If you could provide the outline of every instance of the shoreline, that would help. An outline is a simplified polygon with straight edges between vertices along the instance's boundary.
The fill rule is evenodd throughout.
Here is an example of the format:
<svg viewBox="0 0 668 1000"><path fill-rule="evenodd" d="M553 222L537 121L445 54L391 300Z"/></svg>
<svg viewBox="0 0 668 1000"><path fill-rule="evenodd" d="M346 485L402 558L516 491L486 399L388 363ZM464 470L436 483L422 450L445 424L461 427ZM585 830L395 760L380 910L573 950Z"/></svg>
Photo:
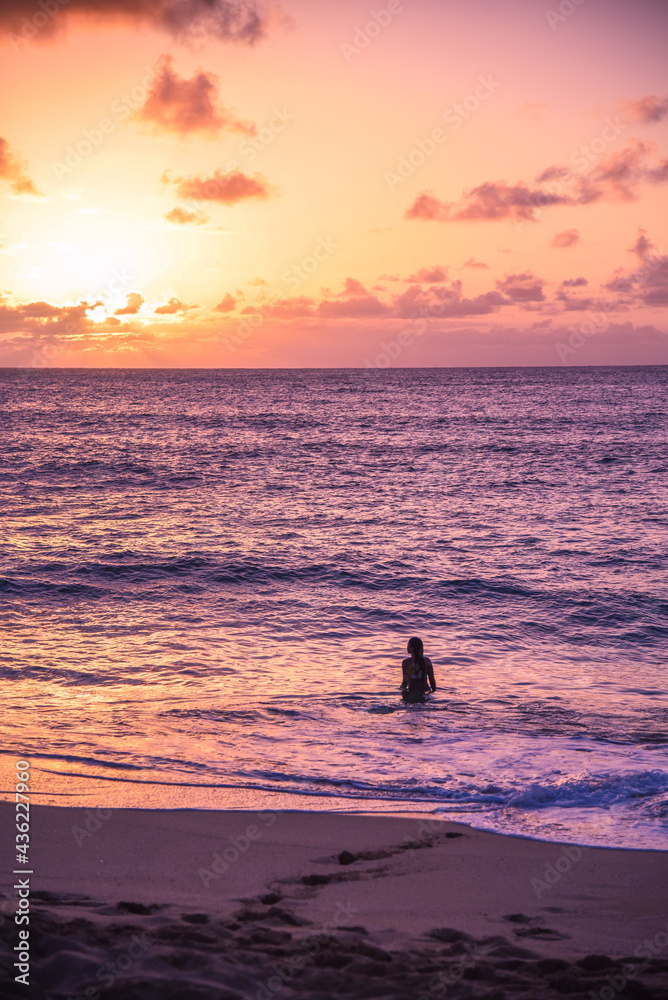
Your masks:
<svg viewBox="0 0 668 1000"><path fill-rule="evenodd" d="M97 989L100 998L210 997L214 1000L268 1000L283 996L421 997L437 1000L440 995L424 976L461 974L457 989L470 988L472 997L496 984L508 998L534 983L533 998L567 992L589 998L616 976L668 989L668 914L664 896L668 877L668 852L577 846L481 831L459 823L415 817L294 811L105 809L31 806L31 894L32 975L53 1000L77 998L96 983L99 970L126 952L133 935L149 942L145 951L115 976L115 985ZM13 860L14 804L0 801L3 976L18 932L10 916L17 899L9 863ZM298 963L277 992L266 987L278 960ZM190 992L172 994L176 981Z"/></svg>

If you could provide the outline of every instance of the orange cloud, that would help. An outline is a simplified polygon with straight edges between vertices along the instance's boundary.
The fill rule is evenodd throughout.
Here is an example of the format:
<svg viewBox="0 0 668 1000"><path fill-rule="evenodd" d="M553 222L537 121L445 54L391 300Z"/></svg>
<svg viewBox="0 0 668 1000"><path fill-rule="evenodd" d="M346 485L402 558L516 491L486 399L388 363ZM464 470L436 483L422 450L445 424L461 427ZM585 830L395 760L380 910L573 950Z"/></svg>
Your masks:
<svg viewBox="0 0 668 1000"><path fill-rule="evenodd" d="M183 199L217 202L223 204L234 204L245 199L267 199L273 194L273 190L265 178L258 174L251 177L238 170L227 173L217 169L210 178L202 177L171 177L168 172L163 174L162 182L176 186L178 196Z"/></svg>
<svg viewBox="0 0 668 1000"><path fill-rule="evenodd" d="M197 308L195 305L185 305L181 300L176 297L172 297L167 304L158 307L153 311L157 315L172 315L185 312Z"/></svg>
<svg viewBox="0 0 668 1000"><path fill-rule="evenodd" d="M580 243L580 232L576 229L570 229L556 234L551 241L550 246L557 248L568 248Z"/></svg>
<svg viewBox="0 0 668 1000"><path fill-rule="evenodd" d="M423 267L406 279L409 282L439 283L447 279L447 269L439 266L433 267Z"/></svg>
<svg viewBox="0 0 668 1000"><path fill-rule="evenodd" d="M159 60L156 77L144 105L137 113L136 117L161 132L173 132L181 136L199 132L213 136L219 135L222 131L240 132L250 136L256 133L254 124L238 120L233 112L220 106L218 102L218 78L214 75L201 70L190 80L178 76L173 69L173 57L164 54Z"/></svg>
<svg viewBox="0 0 668 1000"><path fill-rule="evenodd" d="M196 226L203 225L210 221L209 216L202 212L191 212L182 208L177 206L169 212L165 214L164 218L169 222L176 225L194 225Z"/></svg>
<svg viewBox="0 0 668 1000"><path fill-rule="evenodd" d="M144 295L134 292L126 294L126 306L116 310L114 316L132 315L136 315L145 301Z"/></svg>
<svg viewBox="0 0 668 1000"><path fill-rule="evenodd" d="M226 313L230 312L235 309L237 300L228 292L218 304L214 308L217 312Z"/></svg>
<svg viewBox="0 0 668 1000"><path fill-rule="evenodd" d="M20 195L30 195L39 197L40 193L26 171L25 164L16 154L12 152L6 139L0 137L0 179L6 180L11 186L13 193Z"/></svg>

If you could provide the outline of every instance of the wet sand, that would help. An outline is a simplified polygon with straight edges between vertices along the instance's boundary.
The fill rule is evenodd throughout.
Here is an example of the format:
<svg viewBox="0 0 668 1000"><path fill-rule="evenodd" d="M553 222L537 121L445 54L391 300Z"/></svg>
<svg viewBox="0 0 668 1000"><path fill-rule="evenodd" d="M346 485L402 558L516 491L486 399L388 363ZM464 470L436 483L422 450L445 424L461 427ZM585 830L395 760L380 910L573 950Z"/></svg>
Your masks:
<svg viewBox="0 0 668 1000"><path fill-rule="evenodd" d="M668 853L582 848L491 834L448 822L393 817L294 812L99 810L32 807L30 876L12 876L15 862L14 805L0 802L2 995L97 1000L220 1000L341 997L392 1000L437 1000L442 997L527 998L668 998ZM14 981L17 892L13 887L22 877L30 880L30 988Z"/></svg>

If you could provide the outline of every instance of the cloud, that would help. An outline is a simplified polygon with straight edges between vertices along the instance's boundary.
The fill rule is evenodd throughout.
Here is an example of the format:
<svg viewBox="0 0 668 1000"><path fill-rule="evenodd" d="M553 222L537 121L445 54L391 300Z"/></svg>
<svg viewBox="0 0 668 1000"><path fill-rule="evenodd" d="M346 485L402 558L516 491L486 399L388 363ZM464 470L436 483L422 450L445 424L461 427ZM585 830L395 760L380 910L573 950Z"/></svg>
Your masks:
<svg viewBox="0 0 668 1000"><path fill-rule="evenodd" d="M511 185L504 182L486 182L464 193L463 200L458 204L450 202L440 201L430 192L420 194L406 213L406 218L439 221L488 221L505 219L534 220L536 207L549 205L569 203L563 196L530 188L521 183Z"/></svg>
<svg viewBox="0 0 668 1000"><path fill-rule="evenodd" d="M661 121L668 116L668 97L661 99L654 95L649 95L638 99L634 99L623 102L622 107L627 116L631 118L634 122L645 124L649 124Z"/></svg>
<svg viewBox="0 0 668 1000"><path fill-rule="evenodd" d="M192 212L177 206L169 212L165 214L164 218L172 224L181 226L188 225L200 226L205 224L210 221L210 217L202 212Z"/></svg>
<svg viewBox="0 0 668 1000"><path fill-rule="evenodd" d="M656 145L637 139L630 139L624 148L603 158L588 171L574 173L567 168L552 166L541 172L531 187L523 182L512 184L502 181L485 182L464 193L460 203L441 201L430 191L419 194L406 212L406 218L446 222L463 221L496 221L506 219L521 221L537 221L537 211L557 205L580 206L602 201L631 201L639 198L639 187L643 184L659 184L668 181L668 159L656 159ZM548 189L539 185L551 185Z"/></svg>
<svg viewBox="0 0 668 1000"><path fill-rule="evenodd" d="M476 269L489 269L489 265L486 263L478 261L474 258L470 258L461 265L465 268Z"/></svg>
<svg viewBox="0 0 668 1000"><path fill-rule="evenodd" d="M645 230L639 229L636 241L629 251L638 257L640 265L637 270L627 273L622 269L618 269L612 279L602 287L618 294L625 305L656 307L668 306L668 255L661 252L655 252L655 246L647 236Z"/></svg>
<svg viewBox="0 0 668 1000"><path fill-rule="evenodd" d="M135 292L131 292L126 295L126 306L115 311L114 315L118 316L129 315L136 315L146 300L143 295Z"/></svg>
<svg viewBox="0 0 668 1000"><path fill-rule="evenodd" d="M629 252L636 254L642 261L650 254L654 247L654 246L650 239L648 238L644 229L638 229L638 236L633 246L629 248Z"/></svg>
<svg viewBox="0 0 668 1000"><path fill-rule="evenodd" d="M462 282L457 280L446 287L436 288L424 292L415 284L393 300L393 314L400 318L410 318L418 316L425 318L442 318L489 314L508 302L499 291L491 291L469 299L464 296Z"/></svg>
<svg viewBox="0 0 668 1000"><path fill-rule="evenodd" d="M368 295L367 289L364 286L360 281L349 276L345 281L343 290L339 293L336 293L340 296L364 296Z"/></svg>
<svg viewBox="0 0 668 1000"><path fill-rule="evenodd" d="M29 195L40 198L41 194L27 173L24 161L12 152L6 139L0 137L0 178L8 182L13 193L19 195Z"/></svg>
<svg viewBox="0 0 668 1000"><path fill-rule="evenodd" d="M173 315L179 313L183 313L198 307L194 305L185 305L181 300L176 297L172 297L167 304L155 308L154 313L157 315Z"/></svg>
<svg viewBox="0 0 668 1000"><path fill-rule="evenodd" d="M249 176L238 170L227 173L217 169L211 177L172 177L167 170L162 177L162 183L175 185L179 197L185 200L209 201L224 204L234 204L245 199L268 199L274 192L266 179L260 174Z"/></svg>
<svg viewBox="0 0 668 1000"><path fill-rule="evenodd" d="M239 120L231 110L221 107L218 102L218 77L200 70L189 80L178 76L173 69L173 57L164 54L159 60L156 77L144 105L136 114L136 118L147 123L159 132L172 132L181 136L198 132L217 137L222 132L240 132L247 135L254 135L256 130L254 124Z"/></svg>
<svg viewBox="0 0 668 1000"><path fill-rule="evenodd" d="M447 269L438 265L433 267L424 267L408 277L406 281L411 283L415 282L420 283L439 283L445 281L447 277Z"/></svg>
<svg viewBox="0 0 668 1000"><path fill-rule="evenodd" d="M228 292L218 304L214 308L216 312L227 313L233 311L236 306L237 300Z"/></svg>
<svg viewBox="0 0 668 1000"><path fill-rule="evenodd" d="M551 246L557 248L568 248L578 244L580 241L580 232L576 229L570 229L558 233L554 236L550 243Z"/></svg>
<svg viewBox="0 0 668 1000"><path fill-rule="evenodd" d="M588 280L583 277L579 277L572 279L566 279L561 282L561 287L580 287L588 285Z"/></svg>
<svg viewBox="0 0 668 1000"><path fill-rule="evenodd" d="M501 292L514 302L520 303L529 302L540 302L545 300L543 289L543 281L535 276L532 272L507 274L503 279L497 279L496 286Z"/></svg>
<svg viewBox="0 0 668 1000"><path fill-rule="evenodd" d="M176 38L215 38L252 45L267 35L269 15L263 0L68 0L66 7L61 0L55 0L62 5L53 16L37 20L36 14L44 13L33 0L3 0L0 10L0 33L13 35L20 40L51 36L62 28L65 22L82 16L104 21L121 20L134 27L144 25L165 31Z"/></svg>
<svg viewBox="0 0 668 1000"><path fill-rule="evenodd" d="M318 315L329 317L366 317L383 315L390 312L390 307L373 295L352 296L342 300L322 300L319 304L317 309Z"/></svg>

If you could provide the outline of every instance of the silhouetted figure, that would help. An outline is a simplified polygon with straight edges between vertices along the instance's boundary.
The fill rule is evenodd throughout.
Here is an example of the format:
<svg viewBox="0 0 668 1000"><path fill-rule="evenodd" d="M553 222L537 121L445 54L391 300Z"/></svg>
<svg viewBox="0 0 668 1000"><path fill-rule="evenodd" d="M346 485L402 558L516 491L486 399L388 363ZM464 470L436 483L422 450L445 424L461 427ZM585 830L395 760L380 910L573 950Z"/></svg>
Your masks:
<svg viewBox="0 0 668 1000"><path fill-rule="evenodd" d="M403 679L400 689L405 702L412 703L424 701L425 694L436 690L436 686L432 662L429 658L424 656L422 639L413 636L408 642L407 651L411 655L402 662Z"/></svg>

